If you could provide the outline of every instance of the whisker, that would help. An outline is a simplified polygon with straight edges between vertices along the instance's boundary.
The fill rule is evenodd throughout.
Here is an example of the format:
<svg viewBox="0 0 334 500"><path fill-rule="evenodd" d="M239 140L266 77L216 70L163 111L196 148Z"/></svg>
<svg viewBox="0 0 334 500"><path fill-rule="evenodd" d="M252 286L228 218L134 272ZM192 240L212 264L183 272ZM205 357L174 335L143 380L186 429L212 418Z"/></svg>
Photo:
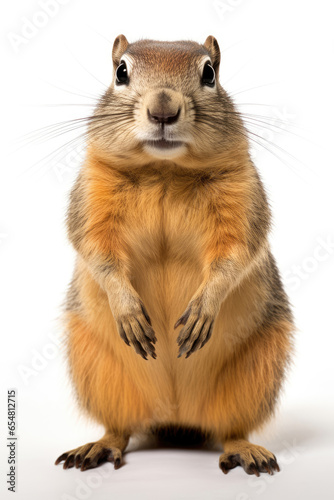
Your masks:
<svg viewBox="0 0 334 500"><path fill-rule="evenodd" d="M281 156L275 153L272 148L276 149L282 154L284 154L291 158L300 163L307 168L309 168L306 165L293 155L278 145L259 135L245 127L245 131L242 130L242 126L239 124L229 122L227 126L222 120L216 120L212 124L212 117L208 114L200 113L200 118L195 121L200 122L207 126L215 128L220 125L223 127L226 126L231 129L238 133L252 142L258 145L268 151L283 163L296 175L301 179L305 182L305 180L300 174L299 170L288 162ZM241 119L240 113L234 112L233 111L232 116L237 116L238 114ZM270 147L266 145L267 143ZM264 141L266 144L263 144Z"/></svg>
<svg viewBox="0 0 334 500"><path fill-rule="evenodd" d="M53 124L49 125L28 133L18 139L18 142L23 141L29 141L34 142L36 136L36 140L47 137L54 132L62 132L66 133L73 125L84 126L88 125L92 122L97 121L103 119L108 119L117 117L118 122L120 118L128 116L128 113L108 113L101 115L93 115L86 117L77 118L60 122Z"/></svg>
<svg viewBox="0 0 334 500"><path fill-rule="evenodd" d="M41 168L45 167L49 168L48 163L52 161L57 155L57 153L70 146L70 145L74 145L76 141L85 139L87 134L83 134L78 136L70 140L64 144L54 150L36 162L32 165L31 165L26 169L18 176L25 178L34 174L41 170ZM39 166L36 171L35 168L38 164ZM48 162L45 161L48 160Z"/></svg>
<svg viewBox="0 0 334 500"><path fill-rule="evenodd" d="M247 113L239 111L237 111L224 110L225 115L226 113L233 115L232 114L242 117L252 117L262 119L266 119L281 123L285 125L297 127L297 125L290 121L283 120L272 116L256 114L252 113Z"/></svg>
<svg viewBox="0 0 334 500"><path fill-rule="evenodd" d="M264 84L257 86L251 87L246 89L242 89L238 91L233 93L229 93L230 97L234 97L237 95L244 93L249 92L253 90L257 90L257 89L271 86L279 84L279 82L273 82L265 84Z"/></svg>
<svg viewBox="0 0 334 500"><path fill-rule="evenodd" d="M106 128L105 119L110 117L110 113L105 115L100 116L96 116L92 118L99 118L100 121L94 121L92 127L89 131L88 129L78 136L68 141L64 144L60 146L41 159L24 171L22 175L26 175L30 173L32 169L39 165L47 160L50 162L56 157L58 153L62 151L63 149L67 149L70 145L74 145L76 141L81 140L85 140L89 133L93 132L97 134L101 137L107 138L108 132L105 132L105 136L101 136L100 131L104 132ZM47 137L46 141L47 140L51 140L56 138L65 133L68 133L78 129L87 124L85 123L82 125L75 125L70 129L65 130L67 131L56 132L52 131L53 136ZM131 117L127 116L118 119L117 123L129 124L133 121ZM110 135L110 140L113 141L115 137L115 133L112 137ZM37 168L37 172L43 167L44 163L39 167ZM121 133L124 137L124 131L119 131L119 136Z"/></svg>
<svg viewBox="0 0 334 500"><path fill-rule="evenodd" d="M23 104L22 107L26 107L30 108L31 107L35 108L42 107L63 107L67 106L72 107L89 107L94 108L95 105L94 104L82 103L47 103L43 104Z"/></svg>
<svg viewBox="0 0 334 500"><path fill-rule="evenodd" d="M228 82L229 82L233 79L240 73L244 70L244 68L248 65L250 61L246 61L248 62L246 63L237 71L230 77L226 80L224 81L222 85L224 89Z"/></svg>
<svg viewBox="0 0 334 500"><path fill-rule="evenodd" d="M69 52L75 60L80 67L85 71L95 80L102 85L103 89L105 90L108 86L102 82L85 67L80 61L73 53L68 47L66 47Z"/></svg>
<svg viewBox="0 0 334 500"><path fill-rule="evenodd" d="M271 131L275 133L287 133L295 136L301 139L307 139L294 132L289 130L285 127L280 127L280 126L273 123L269 123L265 121L250 117L242 117L243 121L255 126Z"/></svg>
<svg viewBox="0 0 334 500"><path fill-rule="evenodd" d="M75 95L80 97L84 97L85 99L89 99L96 103L101 96L95 96L92 94L77 93L63 88L58 86L55 84L42 79L42 81L48 85L53 87L57 89L57 90L61 90L63 92L68 93L72 95Z"/></svg>

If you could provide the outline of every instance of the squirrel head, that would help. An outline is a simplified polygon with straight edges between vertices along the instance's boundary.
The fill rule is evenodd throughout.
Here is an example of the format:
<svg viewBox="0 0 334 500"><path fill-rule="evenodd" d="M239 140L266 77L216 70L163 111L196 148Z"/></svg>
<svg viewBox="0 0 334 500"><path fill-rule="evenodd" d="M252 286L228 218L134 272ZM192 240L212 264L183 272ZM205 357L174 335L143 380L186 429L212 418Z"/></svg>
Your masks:
<svg viewBox="0 0 334 500"><path fill-rule="evenodd" d="M90 128L89 138L96 149L106 158L115 158L133 163L142 164L162 160L188 166L212 157L236 144L236 137L242 142L241 122L231 100L219 83L220 51L217 40L212 36L208 36L203 45L190 41L168 41L140 40L130 44L124 35L119 35L114 42L112 51L113 75L111 84L97 106Z"/></svg>

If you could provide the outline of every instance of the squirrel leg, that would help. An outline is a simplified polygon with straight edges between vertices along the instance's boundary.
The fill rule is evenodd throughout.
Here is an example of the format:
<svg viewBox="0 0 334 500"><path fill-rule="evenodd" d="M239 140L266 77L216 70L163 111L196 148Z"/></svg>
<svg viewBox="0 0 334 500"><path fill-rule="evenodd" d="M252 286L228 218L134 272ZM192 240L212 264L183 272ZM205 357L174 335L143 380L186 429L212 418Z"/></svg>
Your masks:
<svg viewBox="0 0 334 500"><path fill-rule="evenodd" d="M223 444L224 453L219 457L219 466L225 474L231 469L239 465L249 474L259 476L261 471L271 474L280 470L275 455L264 448L251 443L247 439L248 434L257 429L273 414L291 352L291 341L290 336L292 325L284 320L265 325L240 348L229 362L225 364L221 374L215 405L211 407L211 418L216 419L220 418L221 425L217 429L217 437Z"/></svg>
<svg viewBox="0 0 334 500"><path fill-rule="evenodd" d="M120 468L122 461L122 455L129 441L129 435L125 433L116 433L112 431L107 431L103 437L96 442L91 442L77 448L64 453L57 458L54 465L58 465L59 463L64 461L63 468L65 469L74 467L78 468L82 471L97 467L105 462L114 462L114 468L116 469Z"/></svg>
<svg viewBox="0 0 334 500"><path fill-rule="evenodd" d="M261 472L266 472L272 475L276 471L280 471L275 455L263 447L251 443L245 439L241 438L227 439L223 444L224 452L219 459L219 466L225 475L232 469L240 465L244 469L247 474L252 474L259 476Z"/></svg>

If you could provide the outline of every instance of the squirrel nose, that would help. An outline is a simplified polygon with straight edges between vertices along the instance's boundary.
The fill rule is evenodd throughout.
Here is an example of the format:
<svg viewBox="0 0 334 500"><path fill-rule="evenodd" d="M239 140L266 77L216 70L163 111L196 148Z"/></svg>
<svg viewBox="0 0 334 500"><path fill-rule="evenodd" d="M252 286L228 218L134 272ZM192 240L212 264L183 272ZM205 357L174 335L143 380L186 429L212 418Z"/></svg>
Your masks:
<svg viewBox="0 0 334 500"><path fill-rule="evenodd" d="M147 112L149 120L155 123L164 124L171 124L175 123L178 119L180 114L180 108L179 108L176 113L171 111L166 111L161 113L159 112L155 112L151 113L149 109L147 109Z"/></svg>

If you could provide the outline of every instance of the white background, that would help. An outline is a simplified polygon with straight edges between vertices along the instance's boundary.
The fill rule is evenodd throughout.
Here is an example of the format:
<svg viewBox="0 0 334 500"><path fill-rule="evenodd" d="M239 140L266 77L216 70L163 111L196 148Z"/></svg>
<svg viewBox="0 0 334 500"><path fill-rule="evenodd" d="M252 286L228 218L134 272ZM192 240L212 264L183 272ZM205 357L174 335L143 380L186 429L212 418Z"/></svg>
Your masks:
<svg viewBox="0 0 334 500"><path fill-rule="evenodd" d="M333 9L330 1L276 0L169 1L85 0L55 1L59 8L51 14L43 14L42 1L2 2L1 109L3 138L0 183L1 337L1 463L0 486L1 498L14 498L6 489L7 457L6 399L7 389L16 387L18 398L18 478L16 499L126 498L151 499L295 499L332 498L332 474L334 433L333 374L333 271L334 267L333 188ZM258 135L253 154L267 189L274 215L271 243L295 311L297 327L295 364L288 379L277 416L254 440L277 454L282 471L274 476L250 477L238 468L223 476L218 467L219 450L162 450L143 446L125 456L126 466L115 472L110 464L86 473L53 466L54 459L62 452L100 437L103 429L81 418L75 406L58 342L61 333L57 322L73 266L74 253L66 239L64 219L69 191L80 165L80 141L62 149L64 144L80 134L82 129L52 139L34 131L61 121L90 115L90 106L108 84L111 76L111 50L113 39L123 32L131 42L139 38L192 39L202 43L210 33L218 38L222 52L221 82L234 98L242 112L260 116L248 117L255 125L250 129ZM254 117L271 124L253 122Z"/></svg>

